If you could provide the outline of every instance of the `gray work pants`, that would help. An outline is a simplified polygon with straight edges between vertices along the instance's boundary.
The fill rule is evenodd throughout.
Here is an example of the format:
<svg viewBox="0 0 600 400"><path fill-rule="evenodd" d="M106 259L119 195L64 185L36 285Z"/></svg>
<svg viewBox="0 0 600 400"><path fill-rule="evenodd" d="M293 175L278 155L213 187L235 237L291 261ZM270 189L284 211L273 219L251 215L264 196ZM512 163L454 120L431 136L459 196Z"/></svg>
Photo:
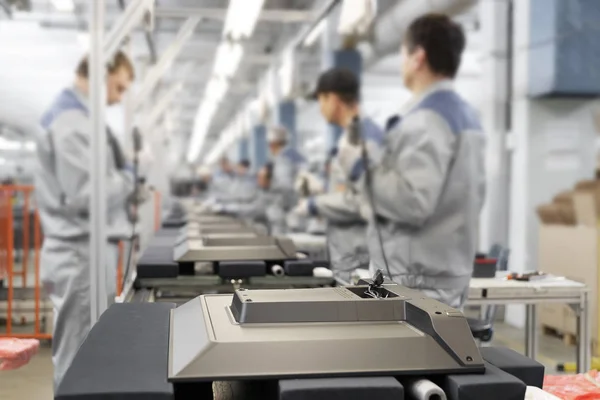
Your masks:
<svg viewBox="0 0 600 400"><path fill-rule="evenodd" d="M91 323L90 308L90 266L89 259L90 255L88 238L73 241L61 240L48 237L44 239L41 253L40 266L41 280L46 294L49 298L53 306L54 316L52 347L52 359L54 367L54 387L55 391L74 358L79 348L89 331ZM118 247L113 244L107 244L107 287L108 305L114 303L116 287L116 271L118 252Z"/></svg>

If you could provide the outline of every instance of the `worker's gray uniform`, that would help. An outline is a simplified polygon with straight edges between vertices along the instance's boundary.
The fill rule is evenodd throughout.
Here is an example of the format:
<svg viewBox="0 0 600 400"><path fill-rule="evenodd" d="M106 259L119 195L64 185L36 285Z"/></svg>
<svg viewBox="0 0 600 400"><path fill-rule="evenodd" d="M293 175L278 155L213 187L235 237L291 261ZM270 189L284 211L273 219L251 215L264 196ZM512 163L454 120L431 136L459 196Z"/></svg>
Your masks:
<svg viewBox="0 0 600 400"><path fill-rule="evenodd" d="M297 203L297 197L294 186L297 173L305 166L306 162L305 158L294 149L290 147L285 147L278 155L273 158L273 179L269 190L274 194L272 203L267 208L267 215L271 231L270 234L277 235L285 234L287 231L286 217L289 212Z"/></svg>
<svg viewBox="0 0 600 400"><path fill-rule="evenodd" d="M218 170L214 174L209 187L209 197L217 201L226 201L232 196L235 180L235 176L233 173L229 173L222 170Z"/></svg>
<svg viewBox="0 0 600 400"><path fill-rule="evenodd" d="M479 217L485 193L484 151L485 139L476 113L452 88L451 81L442 81L412 101L399 122L386 135L382 160L371 167L372 189L376 217L370 225L368 234L372 273L377 269L387 270L378 239L377 226L381 233L385 254L393 279L402 285L421 290L426 294L453 307L461 307L466 300L475 257ZM365 182L363 173L360 181Z"/></svg>
<svg viewBox="0 0 600 400"><path fill-rule="evenodd" d="M259 189L255 191L254 196L251 200L242 202L231 203L223 205L222 211L227 214L231 214L243 219L251 220L258 223L268 223L267 214L267 208L273 201L276 196L275 194L267 190Z"/></svg>
<svg viewBox="0 0 600 400"><path fill-rule="evenodd" d="M239 202L249 202L253 200L255 196L257 189L257 181L256 177L249 173L245 175L236 174L234 179L233 186L230 196L230 198L226 200L238 203Z"/></svg>
<svg viewBox="0 0 600 400"><path fill-rule="evenodd" d="M369 251L367 243L367 220L360 214L360 199L359 188L355 183L356 177L346 177L335 156L331 162L328 184L328 193L316 196L309 200L309 208L311 215L318 215L327 219L327 238L329 254L329 259L334 276L344 282L350 282L351 272L358 268L369 268ZM361 132L367 146L367 154L371 157L376 158L380 156L383 139L383 132L373 121L367 118L361 121ZM346 187L343 192L336 190L338 185L342 185Z"/></svg>
<svg viewBox="0 0 600 400"><path fill-rule="evenodd" d="M41 255L41 281L54 309L53 352L54 384L56 389L90 328L90 251L89 246L90 234L89 217L90 185L89 163L90 155L90 124L87 99L77 89L67 89L59 95L41 121L43 132L38 139L38 163L35 174L35 192L44 234L44 239ZM108 151L106 177L107 227L110 234L127 237L129 227L122 224L127 200L133 191L133 172L115 169L116 157L112 151ZM114 302L116 286L117 246L107 243L107 292L109 304Z"/></svg>

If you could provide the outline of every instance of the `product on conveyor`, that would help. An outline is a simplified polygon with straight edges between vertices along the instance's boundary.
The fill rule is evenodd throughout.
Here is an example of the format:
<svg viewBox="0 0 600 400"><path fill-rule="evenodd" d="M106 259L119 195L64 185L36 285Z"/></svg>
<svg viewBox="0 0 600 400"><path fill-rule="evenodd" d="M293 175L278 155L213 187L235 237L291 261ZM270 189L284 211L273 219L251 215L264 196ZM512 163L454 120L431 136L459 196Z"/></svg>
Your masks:
<svg viewBox="0 0 600 400"><path fill-rule="evenodd" d="M329 288L274 290L238 290L232 295L202 295L172 311L170 332L169 377L171 381L194 381L321 376L348 376L360 371L362 375L400 375L424 372L428 374L451 373L482 373L485 369L482 358L472 336L466 319L461 312L432 299L424 297L421 293L395 284L384 284ZM220 360L233 360L226 364Z"/></svg>

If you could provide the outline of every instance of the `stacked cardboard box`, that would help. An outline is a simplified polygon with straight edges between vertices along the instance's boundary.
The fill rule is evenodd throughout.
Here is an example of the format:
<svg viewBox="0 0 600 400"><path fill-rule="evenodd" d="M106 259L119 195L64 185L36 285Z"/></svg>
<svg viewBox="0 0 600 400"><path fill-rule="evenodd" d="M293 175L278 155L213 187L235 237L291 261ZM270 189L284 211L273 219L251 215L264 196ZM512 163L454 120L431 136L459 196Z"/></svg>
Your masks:
<svg viewBox="0 0 600 400"><path fill-rule="evenodd" d="M554 198L552 203L539 206L537 211L541 221L539 239L538 269L542 271L585 283L590 288L590 311L592 334L595 349L599 337L598 298L600 260L599 251L600 227L598 223L600 215L600 180L580 182L570 191L560 193ZM540 305L539 319L541 324L565 334L577 335L576 313L568 306L555 304Z"/></svg>

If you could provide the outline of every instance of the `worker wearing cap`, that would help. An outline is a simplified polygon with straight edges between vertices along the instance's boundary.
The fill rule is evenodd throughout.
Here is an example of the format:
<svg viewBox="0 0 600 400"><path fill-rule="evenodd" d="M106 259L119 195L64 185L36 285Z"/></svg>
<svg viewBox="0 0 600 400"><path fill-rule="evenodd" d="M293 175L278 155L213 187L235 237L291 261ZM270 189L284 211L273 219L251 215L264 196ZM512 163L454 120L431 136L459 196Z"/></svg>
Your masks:
<svg viewBox="0 0 600 400"><path fill-rule="evenodd" d="M293 212L326 218L328 223L327 234L330 263L335 277L345 282L349 282L352 271L358 268L369 268L369 253L366 234L367 222L360 212L359 188L355 183L359 176L346 176L339 163L336 150L334 151L330 162L327 193L316 195L300 202ZM319 77L314 97L319 101L321 113L328 122L348 131L355 118L360 118L359 102L360 96L360 84L355 74L346 68L331 68ZM383 136L382 130L369 118L362 118L359 123L361 134L365 141L368 155L372 157L379 157Z"/></svg>
<svg viewBox="0 0 600 400"><path fill-rule="evenodd" d="M288 230L287 223L287 215L296 203L297 200L294 185L297 173L307 164L305 158L289 145L289 135L286 129L279 126L269 128L267 135L268 143L273 165L273 177L270 190L276 194L274 203L269 206L267 213L271 230L271 234L283 234Z"/></svg>
<svg viewBox="0 0 600 400"><path fill-rule="evenodd" d="M445 15L429 14L412 21L404 38L401 51L402 73L405 85L414 95L387 132L384 152L380 161L365 165L361 159L361 146L355 144L345 135L340 142L338 159L347 174L361 172L361 184L371 194L364 200L371 210L369 241L372 270L381 269L395 281L405 286L420 290L428 296L457 308L463 305L467 297L476 249L479 215L484 199L485 189L484 154L485 140L477 114L453 89L452 80L457 74L465 44L464 32L460 26Z"/></svg>

